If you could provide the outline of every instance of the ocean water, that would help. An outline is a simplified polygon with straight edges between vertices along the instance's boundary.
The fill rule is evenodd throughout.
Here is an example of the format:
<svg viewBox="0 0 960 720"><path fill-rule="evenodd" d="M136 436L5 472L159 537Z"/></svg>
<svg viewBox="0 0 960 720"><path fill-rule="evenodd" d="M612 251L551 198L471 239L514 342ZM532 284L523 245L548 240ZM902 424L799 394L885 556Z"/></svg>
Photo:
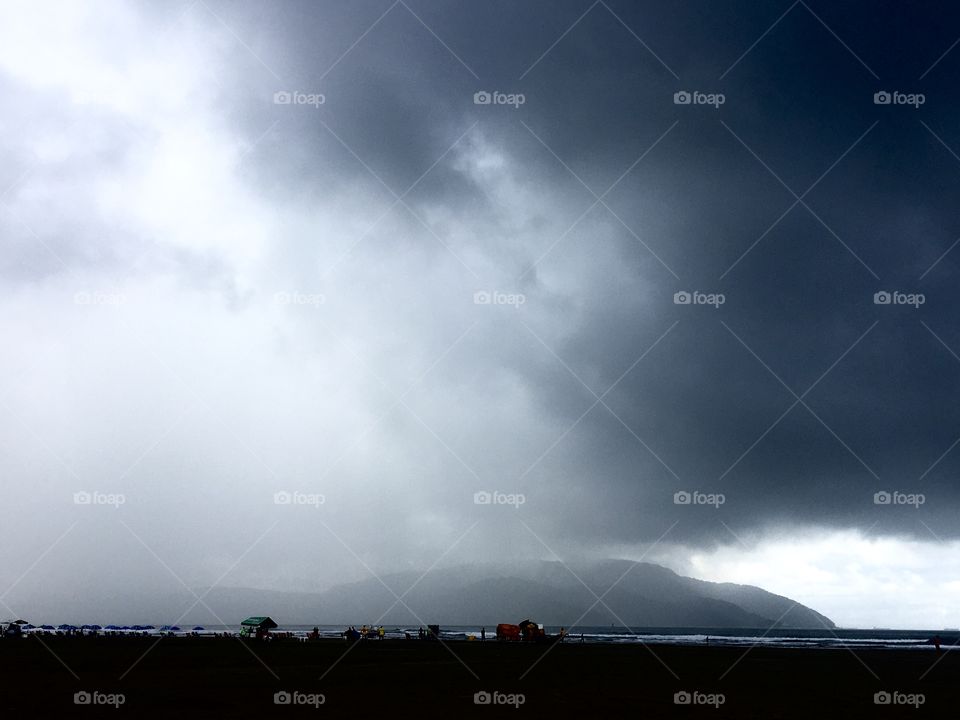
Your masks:
<svg viewBox="0 0 960 720"><path fill-rule="evenodd" d="M696 646L757 646L803 648L888 648L934 650L932 638L939 635L943 649L960 648L960 632L953 630L840 629L828 630L713 628L686 628L678 627L656 628L578 627L568 631L567 643L638 644ZM441 639L453 641L480 640L481 626L477 625L441 626ZM385 638L392 639L417 638L419 626L385 626ZM274 632L287 632L304 639L313 630L313 625L282 625ZM208 637L226 631L236 634L240 626L209 625L195 634ZM341 625L318 625L320 637L337 639L346 627ZM120 629L119 634L130 633L156 635L160 630L137 631ZM487 641L495 641L495 626L485 626ZM549 635L559 634L560 626L544 626ZM173 635L188 635L194 632L187 626Z"/></svg>

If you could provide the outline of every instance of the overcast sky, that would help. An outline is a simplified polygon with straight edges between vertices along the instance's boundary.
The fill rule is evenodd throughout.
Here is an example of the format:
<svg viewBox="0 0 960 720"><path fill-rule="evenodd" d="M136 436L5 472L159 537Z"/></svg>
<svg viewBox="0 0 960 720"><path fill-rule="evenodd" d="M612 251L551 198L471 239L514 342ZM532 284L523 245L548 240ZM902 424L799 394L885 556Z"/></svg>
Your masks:
<svg viewBox="0 0 960 720"><path fill-rule="evenodd" d="M956 626L960 591L960 331L958 316L960 133L957 96L960 14L951 4L784 2L391 2L20 2L0 1L0 474L4 494L0 549L0 615L28 614L30 597L62 593L66 603L126 589L213 585L312 590L393 570L513 558L623 557L657 561L699 578L750 583L799 599L845 626Z"/></svg>

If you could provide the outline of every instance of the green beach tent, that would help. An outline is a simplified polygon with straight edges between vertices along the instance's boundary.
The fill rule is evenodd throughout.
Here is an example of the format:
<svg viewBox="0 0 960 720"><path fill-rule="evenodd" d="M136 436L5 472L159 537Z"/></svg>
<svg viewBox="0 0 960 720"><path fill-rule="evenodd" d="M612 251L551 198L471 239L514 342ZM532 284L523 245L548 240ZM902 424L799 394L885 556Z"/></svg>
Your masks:
<svg viewBox="0 0 960 720"><path fill-rule="evenodd" d="M248 631L261 630L265 631L274 629L278 627L277 623L267 616L253 616L243 620L240 627L248 629Z"/></svg>

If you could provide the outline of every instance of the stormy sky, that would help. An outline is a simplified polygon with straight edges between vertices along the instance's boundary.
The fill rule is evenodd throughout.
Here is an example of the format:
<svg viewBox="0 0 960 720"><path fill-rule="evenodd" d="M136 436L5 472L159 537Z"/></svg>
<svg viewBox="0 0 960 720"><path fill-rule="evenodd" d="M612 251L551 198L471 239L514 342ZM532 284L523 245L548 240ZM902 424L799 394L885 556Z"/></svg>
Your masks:
<svg viewBox="0 0 960 720"><path fill-rule="evenodd" d="M753 583L800 600L847 626L955 626L960 589L960 404L960 329L956 321L960 230L959 11L950 3L702 2L391 2L28 2L0 1L0 469L4 508L0 539L0 615L28 615L31 597L61 595L65 606L128 590L213 585L312 591L394 570L522 558L629 558L656 561L703 579Z"/></svg>

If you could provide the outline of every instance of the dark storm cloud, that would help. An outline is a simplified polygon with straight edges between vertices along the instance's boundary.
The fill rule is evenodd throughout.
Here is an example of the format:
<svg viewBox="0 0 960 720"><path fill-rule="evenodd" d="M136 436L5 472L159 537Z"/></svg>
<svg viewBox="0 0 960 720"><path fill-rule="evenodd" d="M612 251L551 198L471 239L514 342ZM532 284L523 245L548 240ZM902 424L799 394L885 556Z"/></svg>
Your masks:
<svg viewBox="0 0 960 720"><path fill-rule="evenodd" d="M523 379L542 412L571 424L596 400L574 375L602 394L674 320L678 326L605 399L624 424L599 403L528 477L559 527L575 527L583 502L602 523L580 528L585 536L624 539L659 535L665 518L686 517L671 502L675 488L726 492L723 518L739 527L785 520L872 526L879 516L871 502L874 491L899 489L927 494L926 517L950 535L956 498L950 479L951 456L923 475L960 433L960 414L952 401L960 365L945 346L956 347L950 286L957 260L949 255L927 272L960 233L960 217L952 198L960 177L960 165L947 148L957 138L953 89L958 59L949 55L919 80L951 42L960 18L949 8L907 9L896 3L842 8L797 4L751 48L789 6L701 3L679 7L656 3L595 5L552 49L548 49L590 5L558 4L547 17L531 5L448 8L414 3L396 6L320 83L332 99L319 115L390 186L402 191L472 122L525 166L537 193L559 197L572 222L595 201L578 177L599 196L676 120L677 126L604 199L630 230L600 204L541 261L526 281L545 272L582 273L590 283L566 294L577 310L549 308L549 291L529 284L530 324L570 370L511 318L482 336L502 349L482 362L502 363ZM273 42L302 48L316 29L328 43L311 67L320 75L352 36L324 35L321 11L295 5L277 21ZM442 164L409 199L414 207L491 208L477 189ZM596 241L596 222L607 226L628 280L609 284L602 273L577 265ZM526 103L517 110L472 105L474 88L526 93ZM674 290L723 291L727 300L720 310L673 305ZM672 93L683 89L725 93L721 109L673 105ZM873 304L874 292L897 289L927 296L919 310ZM925 93L920 109L874 105L873 94L881 90ZM528 269L545 248L514 247L496 262L509 272ZM337 143L323 128L304 135L297 123L298 151L320 154ZM880 529L923 532L914 513L885 513ZM564 332L553 333L532 306L564 316ZM366 171L349 156L329 172L363 177ZM411 15L413 10L450 46L450 53ZM771 428L792 403L829 370L803 400ZM682 523L680 532L696 535L704 523ZM300 63L297 77L309 88L311 72ZM324 183L323 169L302 181ZM471 438L455 447L467 454Z"/></svg>

